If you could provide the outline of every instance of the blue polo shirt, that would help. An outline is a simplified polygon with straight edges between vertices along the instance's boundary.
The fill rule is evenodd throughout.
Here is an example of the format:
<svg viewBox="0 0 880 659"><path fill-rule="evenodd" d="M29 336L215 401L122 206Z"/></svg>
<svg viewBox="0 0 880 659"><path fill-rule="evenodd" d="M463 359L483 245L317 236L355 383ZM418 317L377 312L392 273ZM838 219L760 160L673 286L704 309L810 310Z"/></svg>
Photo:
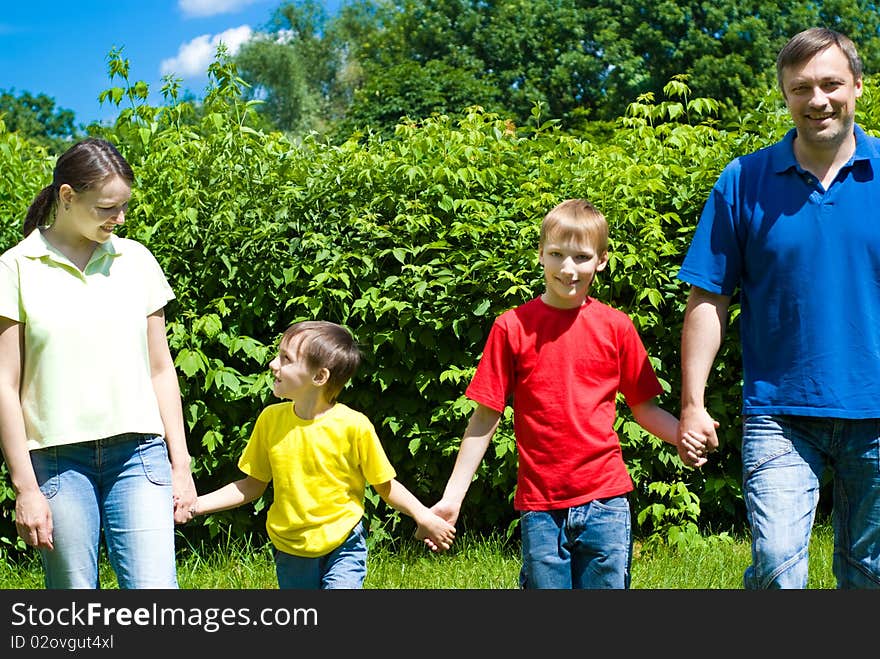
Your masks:
<svg viewBox="0 0 880 659"><path fill-rule="evenodd" d="M826 191L814 176L799 166L793 152L794 128L778 143L732 161L720 175L704 207L691 244L677 278L708 291L728 295L740 290L740 327L743 367L743 414L785 414L839 418L880 418L880 141L855 126L856 150Z"/></svg>

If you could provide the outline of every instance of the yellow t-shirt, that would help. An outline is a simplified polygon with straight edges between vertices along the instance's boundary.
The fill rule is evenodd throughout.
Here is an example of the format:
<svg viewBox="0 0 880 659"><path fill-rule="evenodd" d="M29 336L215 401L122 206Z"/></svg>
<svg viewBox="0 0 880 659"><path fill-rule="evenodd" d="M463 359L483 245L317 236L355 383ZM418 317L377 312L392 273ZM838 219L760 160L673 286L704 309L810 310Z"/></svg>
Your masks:
<svg viewBox="0 0 880 659"><path fill-rule="evenodd" d="M393 479L396 474L383 449L373 425L365 415L338 402L318 419L302 420L295 414L293 401L286 401L267 406L259 416L238 465L243 472L259 480L273 483L274 499L268 511L266 526L272 544L281 552L304 557L321 557L341 544L363 516L366 484L380 484Z"/></svg>

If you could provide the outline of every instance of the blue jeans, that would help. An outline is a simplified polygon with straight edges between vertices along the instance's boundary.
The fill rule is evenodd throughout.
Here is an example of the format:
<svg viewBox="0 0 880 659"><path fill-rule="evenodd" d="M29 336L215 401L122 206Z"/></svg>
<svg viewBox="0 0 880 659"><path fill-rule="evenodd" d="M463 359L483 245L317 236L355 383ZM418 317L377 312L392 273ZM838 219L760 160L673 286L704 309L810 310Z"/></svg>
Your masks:
<svg viewBox="0 0 880 659"><path fill-rule="evenodd" d="M163 437L130 433L95 441L58 446L30 451L30 456L41 491L47 498L52 512L54 550L41 550L46 589L93 589L99 587L98 560L102 529L109 558L120 588L177 588L174 540L173 500L170 463Z"/></svg>
<svg viewBox="0 0 880 659"><path fill-rule="evenodd" d="M360 521L350 533L343 543L326 555L312 558L296 556L275 550L276 575L280 589L305 589L309 590L328 589L362 589L365 578L367 557L366 533L363 525Z"/></svg>
<svg viewBox="0 0 880 659"><path fill-rule="evenodd" d="M520 575L520 586L525 589L626 589L630 587L632 546L630 506L626 495L592 501L572 508L546 511L524 511L520 516L522 547L522 567Z"/></svg>
<svg viewBox="0 0 880 659"><path fill-rule="evenodd" d="M851 420L793 416L749 416L744 419L742 452L743 470L743 494L752 535L752 563L744 573L744 587L748 589L773 588L806 588L808 579L808 548L818 502L822 475L826 467L834 470L832 520L834 538L833 571L838 588L880 588L880 419Z"/></svg>

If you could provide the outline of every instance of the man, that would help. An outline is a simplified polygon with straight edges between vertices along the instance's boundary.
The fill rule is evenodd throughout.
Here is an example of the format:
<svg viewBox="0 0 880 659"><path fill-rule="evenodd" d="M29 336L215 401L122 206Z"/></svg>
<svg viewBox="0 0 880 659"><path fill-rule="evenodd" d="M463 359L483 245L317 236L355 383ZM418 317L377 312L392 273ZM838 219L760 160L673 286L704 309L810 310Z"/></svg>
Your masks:
<svg viewBox="0 0 880 659"><path fill-rule="evenodd" d="M781 142L734 160L722 172L707 201L678 277L691 285L682 334L682 403L680 432L708 436L709 451L718 447L713 420L703 405L709 371L723 339L731 296L739 289L743 374L743 493L752 536L752 563L744 573L745 588L806 588L808 577L808 547L824 469L833 469L834 572L838 588L880 588L880 236L880 141L868 136L854 121L856 101L862 95L862 66L854 45L844 34L815 27L795 35L777 57L778 82L794 125Z"/></svg>

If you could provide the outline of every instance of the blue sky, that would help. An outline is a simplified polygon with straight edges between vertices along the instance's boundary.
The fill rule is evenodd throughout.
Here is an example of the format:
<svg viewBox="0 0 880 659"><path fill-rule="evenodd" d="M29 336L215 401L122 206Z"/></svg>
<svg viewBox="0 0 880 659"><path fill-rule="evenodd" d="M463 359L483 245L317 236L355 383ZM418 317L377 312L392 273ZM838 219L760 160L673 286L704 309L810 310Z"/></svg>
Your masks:
<svg viewBox="0 0 880 659"><path fill-rule="evenodd" d="M113 121L118 111L114 106L97 102L98 94L111 85L107 70L107 55L113 47L123 47L122 56L129 60L131 81L143 80L150 85L150 104L161 104L162 75L170 72L183 79L182 86L201 98L207 82L206 68L213 59L219 39L233 53L249 35L265 26L282 0L0 0L0 89L18 94L26 90L35 95L42 93L55 99L56 106L74 111L77 125L94 121ZM340 5L339 0L328 0L323 4L332 12Z"/></svg>

